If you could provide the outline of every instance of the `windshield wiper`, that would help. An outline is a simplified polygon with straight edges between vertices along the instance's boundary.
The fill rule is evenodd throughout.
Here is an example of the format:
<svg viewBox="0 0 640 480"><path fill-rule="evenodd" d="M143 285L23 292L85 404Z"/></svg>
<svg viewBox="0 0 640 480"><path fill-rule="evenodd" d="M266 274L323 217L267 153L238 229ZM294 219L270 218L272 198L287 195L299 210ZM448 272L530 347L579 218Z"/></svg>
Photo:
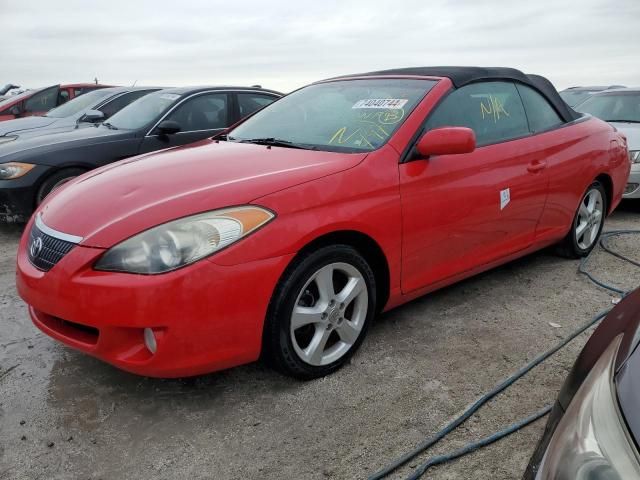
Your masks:
<svg viewBox="0 0 640 480"><path fill-rule="evenodd" d="M118 128L114 126L109 122L103 122L102 125L103 125L110 129L114 130L118 130Z"/></svg>
<svg viewBox="0 0 640 480"><path fill-rule="evenodd" d="M640 120L619 119L608 119L607 122L627 123L640 123Z"/></svg>
<svg viewBox="0 0 640 480"><path fill-rule="evenodd" d="M240 143L250 143L262 145L301 149L310 150L315 150L316 147L305 146L288 141L283 139L279 139L272 137L266 137L264 138L244 139L240 140L239 139Z"/></svg>

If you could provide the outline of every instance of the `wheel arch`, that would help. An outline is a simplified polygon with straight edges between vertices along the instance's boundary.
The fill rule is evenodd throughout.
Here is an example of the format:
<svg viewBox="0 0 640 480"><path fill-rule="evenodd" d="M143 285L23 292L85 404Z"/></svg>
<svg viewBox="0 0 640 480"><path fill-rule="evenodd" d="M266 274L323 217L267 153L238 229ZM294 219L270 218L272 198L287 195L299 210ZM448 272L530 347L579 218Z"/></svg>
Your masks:
<svg viewBox="0 0 640 480"><path fill-rule="evenodd" d="M315 250L321 247L329 245L341 244L350 246L357 250L365 259L372 268L376 282L376 297L377 313L381 312L389 299L390 291L390 271L387 258L377 241L370 236L362 232L355 230L336 230L321 235L306 243L298 252L295 256L292 262L311 251Z"/></svg>
<svg viewBox="0 0 640 480"><path fill-rule="evenodd" d="M41 190L47 181L53 176L57 174L66 170L71 170L76 169L83 170L83 174L91 170L96 167L90 167L85 164L77 163L73 163L54 167L47 172L38 179L35 190L35 196L33 200L34 209L37 205L37 199L40 194Z"/></svg>
<svg viewBox="0 0 640 480"><path fill-rule="evenodd" d="M606 173L601 173L595 177L595 181L599 181L603 185L605 192L606 196L607 208L607 214L611 213L612 204L613 198L613 182L611 177Z"/></svg>

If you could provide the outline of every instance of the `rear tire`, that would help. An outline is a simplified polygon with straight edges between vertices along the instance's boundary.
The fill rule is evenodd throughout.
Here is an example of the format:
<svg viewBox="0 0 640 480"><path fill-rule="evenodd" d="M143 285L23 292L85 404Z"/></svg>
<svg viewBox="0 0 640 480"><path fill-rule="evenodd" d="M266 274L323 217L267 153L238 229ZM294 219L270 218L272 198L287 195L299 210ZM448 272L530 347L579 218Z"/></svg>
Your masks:
<svg viewBox="0 0 640 480"><path fill-rule="evenodd" d="M76 177L86 172L86 170L79 168L68 168L59 171L51 175L43 182L38 191L36 198L36 206L41 204L46 196L50 194L54 190Z"/></svg>
<svg viewBox="0 0 640 480"><path fill-rule="evenodd" d="M581 200L573 220L569 233L556 248L557 253L563 257L575 259L588 255L597 243L603 228L606 215L608 210L606 193L603 185L598 181L594 181L586 191Z"/></svg>
<svg viewBox="0 0 640 480"><path fill-rule="evenodd" d="M277 286L269 307L263 338L263 357L266 362L284 374L306 380L326 376L343 366L362 343L376 310L376 287L374 274L366 260L353 247L346 245L324 246L315 251L297 258L288 268Z"/></svg>

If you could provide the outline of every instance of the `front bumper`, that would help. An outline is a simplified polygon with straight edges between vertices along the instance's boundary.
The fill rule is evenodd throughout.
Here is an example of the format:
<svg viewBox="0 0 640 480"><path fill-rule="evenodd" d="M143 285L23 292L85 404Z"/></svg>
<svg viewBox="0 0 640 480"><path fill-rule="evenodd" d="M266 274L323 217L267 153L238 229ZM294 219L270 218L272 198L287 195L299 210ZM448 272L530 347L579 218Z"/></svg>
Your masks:
<svg viewBox="0 0 640 480"><path fill-rule="evenodd" d="M0 182L0 222L5 223L25 223L33 212L35 204L35 197L36 193L34 188L30 187L18 188L4 188ZM0 181L1 182L10 182L8 181Z"/></svg>
<svg viewBox="0 0 640 480"><path fill-rule="evenodd" d="M16 179L8 180L0 180L0 223L26 223L35 209L36 195L42 179L46 177L50 171L52 167L41 165L37 165L24 176Z"/></svg>
<svg viewBox="0 0 640 480"><path fill-rule="evenodd" d="M260 356L263 324L274 287L293 255L260 260L233 266L219 266L209 258L170 273L152 276L96 271L91 266L105 250L76 246L47 273L36 269L27 258L26 244L30 227L26 228L20 244L17 261L17 286L19 294L29 306L29 311L34 324L48 335L72 347L129 372L152 377L183 377L207 373L254 361ZM143 328L152 328L156 336L157 350L154 355L144 345Z"/></svg>
<svg viewBox="0 0 640 480"><path fill-rule="evenodd" d="M628 199L635 199L640 198L640 164L632 164L631 170L623 196L623 198Z"/></svg>

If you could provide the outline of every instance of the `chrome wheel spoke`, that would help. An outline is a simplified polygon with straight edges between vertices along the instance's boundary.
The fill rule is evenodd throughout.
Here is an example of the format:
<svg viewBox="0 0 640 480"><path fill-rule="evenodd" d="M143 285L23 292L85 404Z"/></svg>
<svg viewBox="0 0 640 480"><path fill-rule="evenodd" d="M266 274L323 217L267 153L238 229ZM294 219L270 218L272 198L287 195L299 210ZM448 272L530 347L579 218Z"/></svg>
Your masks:
<svg viewBox="0 0 640 480"><path fill-rule="evenodd" d="M586 199L587 203L586 207L589 214L592 214L595 208L597 199L596 197L597 195L597 191L593 191L588 194L588 195Z"/></svg>
<svg viewBox="0 0 640 480"><path fill-rule="evenodd" d="M600 209L596 209L593 213L593 217L597 224L599 224L601 220L602 216L602 212Z"/></svg>
<svg viewBox="0 0 640 480"><path fill-rule="evenodd" d="M313 278L317 286L320 297L323 301L328 302L335 294L333 282L333 267L330 265L324 267L317 272Z"/></svg>
<svg viewBox="0 0 640 480"><path fill-rule="evenodd" d="M313 365L319 365L322 363L322 359L326 344L331 332L330 330L321 327L317 327L313 337L308 346L303 351L304 360Z"/></svg>
<svg viewBox="0 0 640 480"><path fill-rule="evenodd" d="M343 342L350 345L354 344L358 338L360 333L360 329L359 329L349 321L345 319L337 328L336 326L336 331Z"/></svg>
<svg viewBox="0 0 640 480"><path fill-rule="evenodd" d="M291 329L296 330L310 324L320 323L323 322L322 314L324 313L324 306L321 304L313 307L304 307L297 304L294 308L291 319Z"/></svg>
<svg viewBox="0 0 640 480"><path fill-rule="evenodd" d="M576 239L579 240L581 239L587 229L588 225L589 224L585 221L586 222L581 222L576 229Z"/></svg>
<svg viewBox="0 0 640 480"><path fill-rule="evenodd" d="M590 213L587 206L584 201L583 201L580 206L579 213L579 218L585 220L589 218Z"/></svg>
<svg viewBox="0 0 640 480"><path fill-rule="evenodd" d="M339 302L346 308L365 288L364 282L363 278L351 277L341 291L337 294L336 299Z"/></svg>

